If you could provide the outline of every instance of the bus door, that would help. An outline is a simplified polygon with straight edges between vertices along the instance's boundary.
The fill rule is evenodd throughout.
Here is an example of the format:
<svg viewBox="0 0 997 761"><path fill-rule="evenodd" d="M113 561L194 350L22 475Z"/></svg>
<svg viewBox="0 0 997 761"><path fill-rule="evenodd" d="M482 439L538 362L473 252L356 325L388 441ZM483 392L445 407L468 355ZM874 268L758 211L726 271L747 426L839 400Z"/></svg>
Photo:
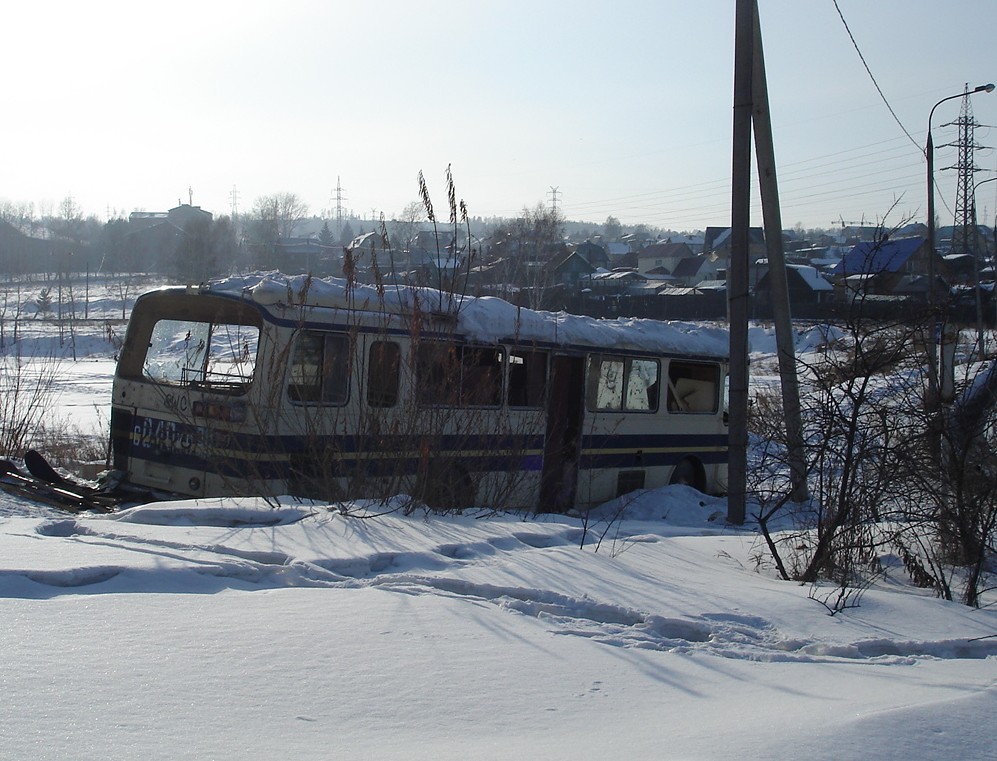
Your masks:
<svg viewBox="0 0 997 761"><path fill-rule="evenodd" d="M574 505L577 488L585 391L584 377L585 357L553 356L547 399L547 418L543 465L541 477L539 512L565 512Z"/></svg>

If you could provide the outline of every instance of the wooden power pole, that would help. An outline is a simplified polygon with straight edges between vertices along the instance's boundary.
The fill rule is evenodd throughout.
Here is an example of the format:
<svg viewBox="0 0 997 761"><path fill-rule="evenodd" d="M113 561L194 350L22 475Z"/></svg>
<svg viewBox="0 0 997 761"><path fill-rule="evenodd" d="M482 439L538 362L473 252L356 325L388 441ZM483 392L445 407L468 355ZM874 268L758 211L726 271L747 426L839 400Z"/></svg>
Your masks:
<svg viewBox="0 0 997 761"><path fill-rule="evenodd" d="M787 455L794 501L800 502L808 498L807 473L794 337L782 236L782 223L775 160L760 23L757 8L757 0L752 0L755 7L753 41L753 126L766 247L769 266L769 282L775 327L783 406L787 438Z"/></svg>
<svg viewBox="0 0 997 761"><path fill-rule="evenodd" d="M748 322L749 312L748 267L750 237L752 80L754 0L737 0L735 8L735 35L732 158L731 249L727 288L730 333L729 412L728 522L742 524L746 516L748 377Z"/></svg>
<svg viewBox="0 0 997 761"><path fill-rule="evenodd" d="M737 0L735 22L734 122L733 135L731 231L731 262L728 278L731 365L730 384L728 521L742 524L746 511L747 465L748 355L747 324L750 313L748 279L750 243L750 181L752 126L755 131L755 145L762 205L784 413L786 418L788 457L794 500L807 498L806 471L801 410L782 236L782 227L760 26L756 0Z"/></svg>

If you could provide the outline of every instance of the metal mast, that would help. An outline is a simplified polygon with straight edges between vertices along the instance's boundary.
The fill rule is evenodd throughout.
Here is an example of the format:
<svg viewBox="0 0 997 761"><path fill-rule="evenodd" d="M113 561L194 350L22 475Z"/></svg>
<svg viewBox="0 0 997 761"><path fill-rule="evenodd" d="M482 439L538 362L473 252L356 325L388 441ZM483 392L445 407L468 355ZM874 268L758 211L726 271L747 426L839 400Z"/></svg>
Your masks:
<svg viewBox="0 0 997 761"><path fill-rule="evenodd" d="M952 246L952 253L961 254L975 254L978 247L978 237L976 228L973 175L981 169L975 165L974 156L975 149L984 147L975 144L975 128L979 126L974 117L970 97L970 92L967 85L962 101L959 118L945 126L957 126L959 131L958 141L947 145L958 148L958 161L956 165L945 169L957 169L958 175Z"/></svg>
<svg viewBox="0 0 997 761"><path fill-rule="evenodd" d="M337 184L335 190L335 214L337 229L337 238L342 238L344 223L344 208L343 203L345 199L344 194L344 189L342 188L339 175L337 178Z"/></svg>

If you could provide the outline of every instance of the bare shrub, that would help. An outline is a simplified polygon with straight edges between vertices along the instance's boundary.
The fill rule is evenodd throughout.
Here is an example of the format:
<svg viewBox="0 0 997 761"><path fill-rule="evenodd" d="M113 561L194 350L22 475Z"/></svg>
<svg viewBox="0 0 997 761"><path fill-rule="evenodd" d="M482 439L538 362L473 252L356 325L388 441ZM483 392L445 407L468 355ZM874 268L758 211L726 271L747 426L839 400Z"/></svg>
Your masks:
<svg viewBox="0 0 997 761"><path fill-rule="evenodd" d="M908 472L912 486L920 498L909 516L911 527L898 542L905 562L917 584L935 589L943 598L954 599L956 592L963 603L976 607L981 604L981 594L989 584L997 540L997 492L994 488L997 471L995 448L997 441L997 362L977 366L962 380L962 394L944 416L940 425L931 417L922 417L921 424L930 432L922 446L909 452Z"/></svg>
<svg viewBox="0 0 997 761"><path fill-rule="evenodd" d="M913 498L904 458L922 431L906 400L922 398L921 376L917 372L909 349L921 327L917 320L890 321L865 319L858 307L838 327L844 337L811 364L800 362L808 478L812 499L804 505L792 502L785 442L784 419L774 395L756 397L751 418L753 429L766 444L754 454L752 491L756 496L756 518L780 576L814 584L820 579L831 580L842 588L860 588L877 569L878 552L889 544L892 535L882 527L902 520Z"/></svg>
<svg viewBox="0 0 997 761"><path fill-rule="evenodd" d="M960 380L960 400L943 415L930 403L932 386L924 371L925 359L917 352L935 319L927 313L893 320L849 319L839 326L845 338L812 364L801 363L808 473L813 499L806 505L791 503L782 416L775 396L756 396L750 417L753 432L759 437L752 469L755 516L780 577L817 585L822 579L836 583L839 592L820 592L816 599L831 610L840 610L861 597L845 590L860 590L883 571L879 558L889 552L915 585L977 607L993 576L997 525L997 460L994 455L997 438L997 372L992 365L979 365Z"/></svg>
<svg viewBox="0 0 997 761"><path fill-rule="evenodd" d="M59 362L53 358L29 361L19 355L0 355L0 454L7 457L21 455L24 450L33 446L33 437L44 421L51 408L53 385L59 369Z"/></svg>

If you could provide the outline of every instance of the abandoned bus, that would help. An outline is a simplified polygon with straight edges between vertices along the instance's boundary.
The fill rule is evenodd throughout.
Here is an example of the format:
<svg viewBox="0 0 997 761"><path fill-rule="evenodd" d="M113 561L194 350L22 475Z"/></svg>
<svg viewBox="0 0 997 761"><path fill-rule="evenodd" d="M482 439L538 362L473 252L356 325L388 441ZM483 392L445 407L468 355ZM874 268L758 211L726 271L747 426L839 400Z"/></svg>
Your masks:
<svg viewBox="0 0 997 761"><path fill-rule="evenodd" d="M409 494L434 507L494 506L561 512L595 505L635 490L685 482L705 492L722 493L726 487L728 440L725 404L727 332L717 329L648 320L608 320L528 310L495 298L473 298L408 286L377 288L342 281L269 273L151 291L136 300L117 365L112 394L111 439L114 466L133 485L185 496L288 495L328 500Z"/></svg>

